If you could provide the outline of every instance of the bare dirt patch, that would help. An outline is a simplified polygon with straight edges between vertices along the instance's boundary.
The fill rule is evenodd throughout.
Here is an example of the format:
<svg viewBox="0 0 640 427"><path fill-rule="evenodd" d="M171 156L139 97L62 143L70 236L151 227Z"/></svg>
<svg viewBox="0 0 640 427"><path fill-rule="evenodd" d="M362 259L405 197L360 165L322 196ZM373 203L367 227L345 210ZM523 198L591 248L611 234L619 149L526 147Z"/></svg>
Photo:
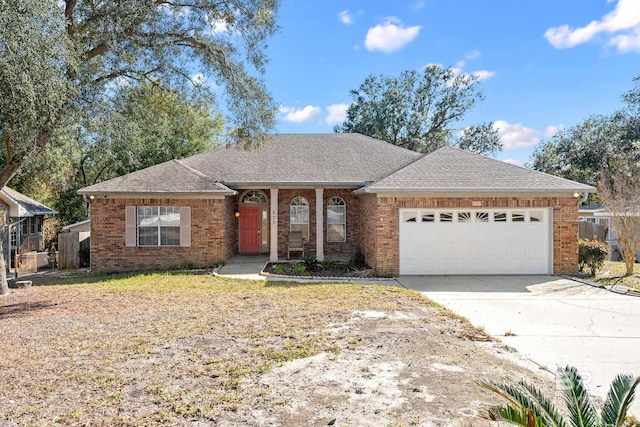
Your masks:
<svg viewBox="0 0 640 427"><path fill-rule="evenodd" d="M496 399L474 383L477 378L528 377L551 386L550 381L494 355L503 348L467 323L413 292L391 287L344 284L293 284L227 280L206 275L152 275L91 279L92 283L68 283L58 286L36 286L0 299L0 370L3 374L0 392L0 425L162 425L285 426L305 425L374 426L422 425L427 426L479 426L491 424L477 417L479 409Z"/></svg>

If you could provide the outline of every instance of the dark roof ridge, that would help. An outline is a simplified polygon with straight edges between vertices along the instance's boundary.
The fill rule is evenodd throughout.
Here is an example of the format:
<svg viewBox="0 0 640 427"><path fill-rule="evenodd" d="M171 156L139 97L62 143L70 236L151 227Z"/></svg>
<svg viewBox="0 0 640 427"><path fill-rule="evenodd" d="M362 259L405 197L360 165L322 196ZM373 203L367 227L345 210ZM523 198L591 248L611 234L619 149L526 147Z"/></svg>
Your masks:
<svg viewBox="0 0 640 427"><path fill-rule="evenodd" d="M400 166L394 170L389 172L388 174L382 177L377 180L372 182L365 186L366 187L373 185L400 171L421 160L425 157L433 153L434 152L428 153L419 153L412 150L407 150L420 155L419 155L405 164ZM389 143L391 145L395 145L390 143ZM398 148L403 148L402 146Z"/></svg>
<svg viewBox="0 0 640 427"><path fill-rule="evenodd" d="M201 178L209 180L214 183L218 182L214 180L210 178L210 177L194 168L186 164L179 159L172 159L172 161L183 167L189 171L190 172L200 177Z"/></svg>

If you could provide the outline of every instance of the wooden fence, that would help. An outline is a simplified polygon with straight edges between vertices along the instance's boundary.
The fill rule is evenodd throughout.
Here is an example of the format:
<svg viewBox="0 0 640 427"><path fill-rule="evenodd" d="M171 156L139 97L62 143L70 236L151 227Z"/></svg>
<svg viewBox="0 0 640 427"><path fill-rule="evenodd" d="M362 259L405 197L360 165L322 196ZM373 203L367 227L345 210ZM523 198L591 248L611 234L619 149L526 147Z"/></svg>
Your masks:
<svg viewBox="0 0 640 427"><path fill-rule="evenodd" d="M596 240L606 242L607 234L608 230L605 226L601 224L597 224L592 222L580 221L579 224L579 239Z"/></svg>
<svg viewBox="0 0 640 427"><path fill-rule="evenodd" d="M81 267L81 251L88 253L90 246L90 232L86 231L84 232L78 232L60 233L58 236L58 256L57 260L59 269L77 269Z"/></svg>

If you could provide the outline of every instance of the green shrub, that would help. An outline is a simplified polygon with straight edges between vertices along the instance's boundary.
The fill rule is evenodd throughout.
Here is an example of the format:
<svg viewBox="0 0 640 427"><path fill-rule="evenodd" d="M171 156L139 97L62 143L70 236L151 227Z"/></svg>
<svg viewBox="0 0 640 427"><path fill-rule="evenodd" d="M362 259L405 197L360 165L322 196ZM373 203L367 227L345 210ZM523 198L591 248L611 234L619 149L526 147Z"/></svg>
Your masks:
<svg viewBox="0 0 640 427"><path fill-rule="evenodd" d="M274 274L281 275L285 275L304 276L308 275L308 271L304 264L295 263L297 264L278 264L273 266L272 271Z"/></svg>
<svg viewBox="0 0 640 427"><path fill-rule="evenodd" d="M313 257L305 257L302 263L307 271L312 271L316 272L322 270L323 268L323 264L317 258Z"/></svg>
<svg viewBox="0 0 640 427"><path fill-rule="evenodd" d="M287 274L287 266L283 264L278 264L273 266L272 270L274 274L283 275Z"/></svg>
<svg viewBox="0 0 640 427"><path fill-rule="evenodd" d="M307 269L306 268L304 264L292 264L290 269L290 273L291 275L300 276L304 276L308 275Z"/></svg>
<svg viewBox="0 0 640 427"><path fill-rule="evenodd" d="M580 272L584 272L585 268L588 267L591 275L594 277L598 269L602 267L608 253L608 249L605 243L597 241L583 240L579 240L579 268Z"/></svg>

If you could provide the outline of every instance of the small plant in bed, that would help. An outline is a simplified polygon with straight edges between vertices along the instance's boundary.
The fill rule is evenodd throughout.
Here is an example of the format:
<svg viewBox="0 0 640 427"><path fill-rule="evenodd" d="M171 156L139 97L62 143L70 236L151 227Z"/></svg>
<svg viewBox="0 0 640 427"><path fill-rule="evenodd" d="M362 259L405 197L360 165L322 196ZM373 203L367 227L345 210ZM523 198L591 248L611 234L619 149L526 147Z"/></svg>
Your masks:
<svg viewBox="0 0 640 427"><path fill-rule="evenodd" d="M373 277L373 272L367 265L355 265L351 263L343 263L332 260L319 261L313 258L305 258L304 260L294 263L269 263L265 269L266 272L278 275L303 276L322 277Z"/></svg>

